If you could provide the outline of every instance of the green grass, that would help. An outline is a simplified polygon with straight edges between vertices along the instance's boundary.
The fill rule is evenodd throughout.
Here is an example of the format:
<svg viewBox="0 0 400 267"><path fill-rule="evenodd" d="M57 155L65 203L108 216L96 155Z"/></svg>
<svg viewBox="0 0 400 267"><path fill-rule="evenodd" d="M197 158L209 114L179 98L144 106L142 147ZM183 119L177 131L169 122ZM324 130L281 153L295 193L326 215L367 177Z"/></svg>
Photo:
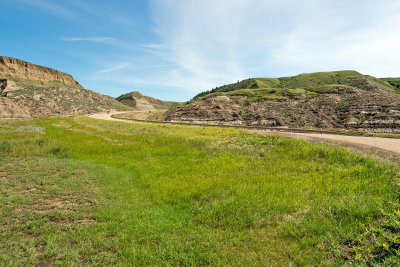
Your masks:
<svg viewBox="0 0 400 267"><path fill-rule="evenodd" d="M255 79L259 88L278 88L280 83L280 80L277 78L258 78L256 79Z"/></svg>
<svg viewBox="0 0 400 267"><path fill-rule="evenodd" d="M314 86L332 84L342 84L351 85L351 79L363 77L361 74L355 71L335 71L333 72L322 72L302 74L296 76L290 77L284 77L279 79L280 83L279 87L288 88L310 87Z"/></svg>
<svg viewBox="0 0 400 267"><path fill-rule="evenodd" d="M153 111L149 117L148 116L147 120L157 121L161 121L165 118L163 116L166 110L155 110L157 111Z"/></svg>
<svg viewBox="0 0 400 267"><path fill-rule="evenodd" d="M59 119L43 119L35 121L0 121L0 263L7 265L45 264L58 265L306 265L342 265L349 262L360 264L398 264L398 202L399 196L395 168L336 148L273 136L257 136L235 129L187 126L134 124L102 121L84 117Z"/></svg>
<svg viewBox="0 0 400 267"><path fill-rule="evenodd" d="M113 115L113 117L118 118L138 119L139 120L159 121L163 121L164 117L163 116L166 111L165 109L163 110L141 111L134 111L131 113L126 113Z"/></svg>
<svg viewBox="0 0 400 267"><path fill-rule="evenodd" d="M380 80L384 80L383 81L388 83L389 85L393 86L398 94L400 94L400 78L383 78Z"/></svg>
<svg viewBox="0 0 400 267"><path fill-rule="evenodd" d="M380 134L370 134L370 136L385 138L389 138L400 139L400 134L392 133L394 134L387 134L384 133Z"/></svg>

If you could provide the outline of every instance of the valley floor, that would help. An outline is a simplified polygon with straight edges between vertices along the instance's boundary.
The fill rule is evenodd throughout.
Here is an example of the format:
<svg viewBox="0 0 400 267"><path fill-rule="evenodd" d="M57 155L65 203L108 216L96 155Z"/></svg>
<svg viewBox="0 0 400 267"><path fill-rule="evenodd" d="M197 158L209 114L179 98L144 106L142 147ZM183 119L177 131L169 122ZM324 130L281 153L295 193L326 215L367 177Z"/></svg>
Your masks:
<svg viewBox="0 0 400 267"><path fill-rule="evenodd" d="M270 130L258 130L248 130L249 132L263 135L268 134L268 135L272 134L284 136L284 137L293 138L311 141L316 141L314 140L337 142L341 144L359 145L387 151L396 155L400 158L400 138L394 138L372 137L367 136L345 135L326 134L320 133L306 133L286 132L282 132ZM128 111L129 112L124 112L102 113L90 115L90 117L99 119L116 121L120 121L131 122L126 120L113 117L111 116L115 115L133 115L133 118L141 120L148 118L140 114L147 113L155 111L138 111L139 116Z"/></svg>
<svg viewBox="0 0 400 267"><path fill-rule="evenodd" d="M396 175L400 168L351 153L345 149L272 135L256 135L237 129L168 125L157 125L100 120L84 117L31 120L0 120L0 264L7 265L270 265L342 265L346 263L396 265L400 263L400 234L399 189Z"/></svg>

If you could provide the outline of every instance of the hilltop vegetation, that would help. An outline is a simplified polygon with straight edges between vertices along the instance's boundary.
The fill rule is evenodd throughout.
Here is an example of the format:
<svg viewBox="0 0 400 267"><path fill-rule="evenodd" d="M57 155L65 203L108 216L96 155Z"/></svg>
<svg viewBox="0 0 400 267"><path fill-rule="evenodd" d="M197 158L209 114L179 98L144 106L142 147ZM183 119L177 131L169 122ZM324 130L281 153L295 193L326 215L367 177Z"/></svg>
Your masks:
<svg viewBox="0 0 400 267"><path fill-rule="evenodd" d="M42 265L164 265L286 265L342 265L347 263L395 265L399 263L398 250L399 216L397 212L399 193L394 169L390 167L336 148L273 136L255 136L239 130L201 127L134 124L102 121L81 117L76 118L0 121L0 264L19 265L35 264Z"/></svg>
<svg viewBox="0 0 400 267"><path fill-rule="evenodd" d="M217 93L228 92L246 89L269 89L278 88L282 89L284 88L289 90L301 88L306 91L315 92L326 92L339 85L345 85L364 89L368 90L373 85L380 86L389 90L394 90L394 87L399 88L400 84L400 79L391 78L385 79L378 79L371 76L365 76L355 71L337 71L333 72L324 72L305 74L301 74L297 76L277 78L251 78L231 84L218 87L209 91L205 91L198 94L192 99L195 99ZM390 84L387 84L383 81L386 81Z"/></svg>
<svg viewBox="0 0 400 267"><path fill-rule="evenodd" d="M400 78L382 78L382 80L388 83L395 88L395 89L400 95Z"/></svg>
<svg viewBox="0 0 400 267"><path fill-rule="evenodd" d="M305 74L291 77L275 78L257 78L244 80L236 83L219 87L199 94L188 103L178 108L173 109L166 113L165 119L175 121L191 121L217 124L240 125L275 126L352 129L370 132L400 132L400 94L396 85L398 81L394 79L378 79L374 77L361 74L355 71L336 71Z"/></svg>

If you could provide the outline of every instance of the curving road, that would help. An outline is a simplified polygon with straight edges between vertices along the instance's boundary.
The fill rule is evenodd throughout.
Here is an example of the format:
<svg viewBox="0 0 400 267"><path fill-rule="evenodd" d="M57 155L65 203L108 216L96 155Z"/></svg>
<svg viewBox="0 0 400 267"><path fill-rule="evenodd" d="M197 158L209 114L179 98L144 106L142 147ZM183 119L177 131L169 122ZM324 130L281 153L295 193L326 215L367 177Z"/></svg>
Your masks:
<svg viewBox="0 0 400 267"><path fill-rule="evenodd" d="M118 119L111 117L113 115L129 113L132 113L132 111L128 111L124 112L116 112L104 113L100 113L88 115L88 117L92 118L105 120L118 121L129 122L133 122L131 121L124 120L122 119Z"/></svg>

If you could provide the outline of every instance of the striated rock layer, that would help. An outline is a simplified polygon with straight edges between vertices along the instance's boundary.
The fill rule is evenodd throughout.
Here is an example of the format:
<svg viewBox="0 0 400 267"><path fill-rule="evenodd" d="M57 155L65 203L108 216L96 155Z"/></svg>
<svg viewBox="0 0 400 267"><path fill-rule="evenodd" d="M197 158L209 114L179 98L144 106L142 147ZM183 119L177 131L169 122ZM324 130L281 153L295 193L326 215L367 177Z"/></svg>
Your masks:
<svg viewBox="0 0 400 267"><path fill-rule="evenodd" d="M9 57L0 56L0 78L8 79L16 81L32 83L41 85L54 86L65 86L77 88L84 88L70 75L51 68L41 66L30 63L17 59Z"/></svg>

